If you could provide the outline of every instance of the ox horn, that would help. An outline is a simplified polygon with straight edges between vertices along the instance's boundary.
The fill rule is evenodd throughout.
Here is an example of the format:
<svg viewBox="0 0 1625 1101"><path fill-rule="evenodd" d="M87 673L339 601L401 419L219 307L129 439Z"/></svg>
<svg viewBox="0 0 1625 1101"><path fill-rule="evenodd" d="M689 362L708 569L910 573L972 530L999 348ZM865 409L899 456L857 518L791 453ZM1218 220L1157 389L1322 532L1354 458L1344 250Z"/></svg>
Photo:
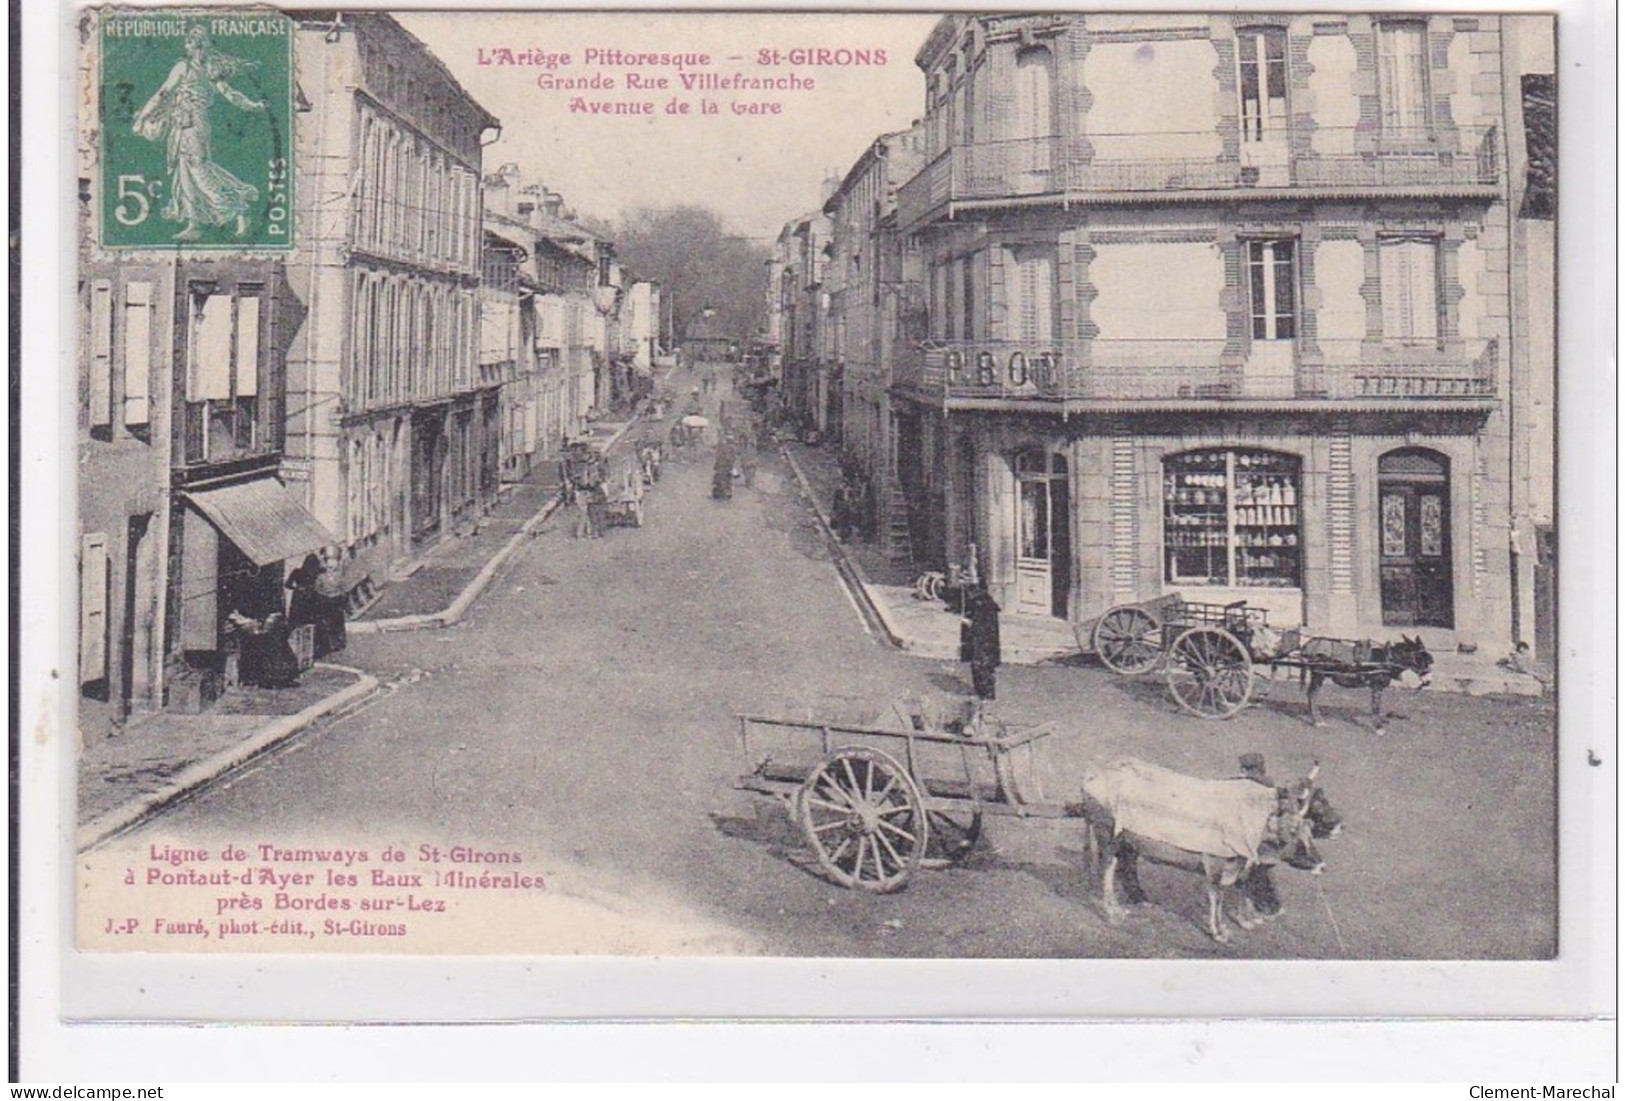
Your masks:
<svg viewBox="0 0 1625 1101"><path fill-rule="evenodd" d="M1315 762L1307 775L1306 779L1309 784L1313 784L1317 779L1320 769L1319 763Z"/></svg>

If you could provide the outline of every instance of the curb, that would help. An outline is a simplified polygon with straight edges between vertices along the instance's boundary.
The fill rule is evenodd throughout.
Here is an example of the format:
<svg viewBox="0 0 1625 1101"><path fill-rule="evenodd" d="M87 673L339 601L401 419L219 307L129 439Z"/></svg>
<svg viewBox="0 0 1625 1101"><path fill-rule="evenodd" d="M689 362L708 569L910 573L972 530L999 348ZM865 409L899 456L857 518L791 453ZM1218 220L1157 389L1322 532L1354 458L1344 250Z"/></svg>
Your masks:
<svg viewBox="0 0 1625 1101"><path fill-rule="evenodd" d="M828 518L799 465L786 444L780 444L780 450L796 479L803 495L808 502L832 551L832 560L840 577L868 619L879 627L884 642L895 649L906 651L911 650L910 641L899 630L887 612L884 602L872 593L860 565L848 557L843 546L835 536Z"/></svg>
<svg viewBox="0 0 1625 1101"><path fill-rule="evenodd" d="M802 470L787 446L781 445L781 449L805 496L809 501L832 550L838 572L870 619L879 625L885 641L895 649L926 659L959 663L958 644L918 639L906 634L890 614L888 602L873 591L860 565L848 557L843 544L835 539L830 523ZM1040 665L1072 656L1077 650L1032 649L1013 647L1006 651L1003 658L1005 665Z"/></svg>
<svg viewBox="0 0 1625 1101"><path fill-rule="evenodd" d="M270 748L307 728L319 719L375 693L380 688L377 678L351 667L318 662L319 667L354 674L358 679L355 683L293 715L280 717L260 728L244 740L186 768L161 789L129 801L104 813L79 827L76 836L76 852L82 853L113 836L130 828L185 795L229 771L239 767Z"/></svg>
<svg viewBox="0 0 1625 1101"><path fill-rule="evenodd" d="M346 625L347 632L363 634L379 634L441 628L454 625L459 622L525 540L531 537L537 528L553 516L562 505L562 499L554 497L520 527L518 531L500 548L451 604L440 612L415 614L387 619L350 621ZM605 450L616 445L639 421L627 421L605 446Z"/></svg>

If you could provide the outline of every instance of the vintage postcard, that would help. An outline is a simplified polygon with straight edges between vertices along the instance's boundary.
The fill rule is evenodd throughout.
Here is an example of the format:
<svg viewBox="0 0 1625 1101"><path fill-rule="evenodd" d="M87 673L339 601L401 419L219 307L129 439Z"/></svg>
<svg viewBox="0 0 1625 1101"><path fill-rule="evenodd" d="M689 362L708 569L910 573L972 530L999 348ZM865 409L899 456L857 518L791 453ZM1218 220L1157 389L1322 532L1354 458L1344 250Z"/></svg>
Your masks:
<svg viewBox="0 0 1625 1101"><path fill-rule="evenodd" d="M1559 729L1556 528L1558 19L1500 11L577 12L89 6L73 10L77 64L74 535L74 950L79 957L294 956L1240 961L1523 963L1550 1012L1575 963L1565 891L1601 891L1589 827L1559 834L1561 815L1611 806L1613 766L1587 769L1585 734ZM1411 989L1441 1011L1473 985L1447 967ZM1038 1010L1150 1007L1102 988ZM1298 1011L1299 994L1264 991L1247 1011ZM1194 995L1164 1013L1223 1008Z"/></svg>

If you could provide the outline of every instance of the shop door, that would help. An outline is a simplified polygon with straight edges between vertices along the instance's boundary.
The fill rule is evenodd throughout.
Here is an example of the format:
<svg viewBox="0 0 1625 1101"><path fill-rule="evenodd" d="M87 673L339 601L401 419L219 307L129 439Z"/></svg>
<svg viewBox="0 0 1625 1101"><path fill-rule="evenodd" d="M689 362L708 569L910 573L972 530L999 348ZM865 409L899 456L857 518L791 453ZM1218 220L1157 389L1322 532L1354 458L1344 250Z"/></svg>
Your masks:
<svg viewBox="0 0 1625 1101"><path fill-rule="evenodd" d="M1017 613L1066 617L1069 583L1070 543L1067 472L1064 458L1039 451L1028 451L1017 457L1016 574L1017 578Z"/></svg>
<svg viewBox="0 0 1625 1101"><path fill-rule="evenodd" d="M1448 460L1431 452L1409 451L1384 455L1379 467L1380 576L1383 622L1387 626L1453 627L1454 596L1451 562Z"/></svg>

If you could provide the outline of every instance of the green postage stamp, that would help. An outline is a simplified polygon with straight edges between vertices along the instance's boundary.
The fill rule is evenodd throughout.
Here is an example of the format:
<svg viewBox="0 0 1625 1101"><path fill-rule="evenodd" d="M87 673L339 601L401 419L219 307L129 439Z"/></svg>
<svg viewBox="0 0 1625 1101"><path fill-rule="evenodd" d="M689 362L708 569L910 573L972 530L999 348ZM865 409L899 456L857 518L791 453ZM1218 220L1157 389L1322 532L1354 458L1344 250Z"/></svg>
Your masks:
<svg viewBox="0 0 1625 1101"><path fill-rule="evenodd" d="M154 9L109 9L102 13L99 30L100 240L103 247L125 249L261 250L290 248L293 242L292 107L292 23L280 13L247 9L233 13Z"/></svg>

